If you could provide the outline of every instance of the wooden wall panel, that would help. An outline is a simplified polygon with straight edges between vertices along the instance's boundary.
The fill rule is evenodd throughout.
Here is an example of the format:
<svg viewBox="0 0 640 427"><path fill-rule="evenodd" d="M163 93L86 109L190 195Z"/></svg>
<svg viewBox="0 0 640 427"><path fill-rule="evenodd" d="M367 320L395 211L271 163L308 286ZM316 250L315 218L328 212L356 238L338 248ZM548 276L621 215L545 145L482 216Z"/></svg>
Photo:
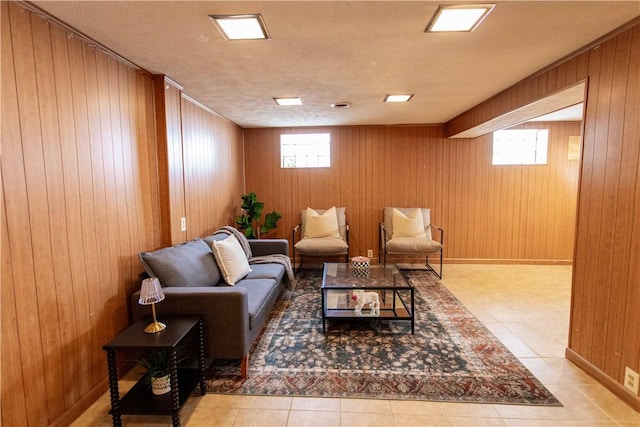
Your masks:
<svg viewBox="0 0 640 427"><path fill-rule="evenodd" d="M638 372L640 368L640 298L638 291L640 258L637 251L640 225L639 182L640 158L640 90L638 80L640 73L640 24L605 42L598 48L588 52L589 80L585 130L585 162L581 175L579 213L573 283L572 326L569 347L571 354L588 364L587 369L611 379L618 384L622 383L626 365ZM640 400L621 389L622 397L626 396L636 408L640 408Z"/></svg>
<svg viewBox="0 0 640 427"><path fill-rule="evenodd" d="M240 206L243 187L243 172L242 129L233 123L208 110L192 100L182 96L182 116L185 194L187 226L187 239L208 235L220 226L226 224L233 225Z"/></svg>
<svg viewBox="0 0 640 427"><path fill-rule="evenodd" d="M131 68L15 3L2 1L2 181L3 187L2 234L2 387L5 392L2 401L2 425L34 425L68 424L82 407L89 404L106 389L106 364L102 345L129 324L128 298L139 285L137 252L161 245L153 85L151 76Z"/></svg>
<svg viewBox="0 0 640 427"><path fill-rule="evenodd" d="M162 246L167 246L186 241L187 233L182 231L181 218L186 216L185 194L184 187L184 166L182 136L181 87L164 76L159 75L155 77L156 109L158 144L158 155L160 163L159 176L161 193L161 198L163 238Z"/></svg>
<svg viewBox="0 0 640 427"><path fill-rule="evenodd" d="M636 19L612 34L564 61L539 72L453 119L445 126L447 135L455 134L583 80L587 80L587 96L579 183L571 313L571 328L567 356L640 411L640 399L622 387L625 366L640 372L640 224L640 66L640 19ZM557 206L537 206L527 198L526 203L545 216L557 217ZM555 186L553 199L563 198L562 186ZM529 242L535 246L538 239L532 229ZM518 100L515 104L508 102L515 94ZM531 184L537 177L526 177Z"/></svg>
<svg viewBox="0 0 640 427"><path fill-rule="evenodd" d="M491 136L474 139L444 139L442 126L340 127L304 129L245 129L246 191L255 191L267 210L276 210L284 216L271 236L291 239L291 230L299 222L301 210L307 207L327 208L333 205L346 207L351 230L350 241L353 255L366 254L367 249L373 249L376 257L378 253L378 228L384 206L423 206L432 208L432 221L446 229L445 259L545 261L568 261L572 259L577 187L578 162L567 160L569 135L580 135L580 125L576 123L531 123L524 127L550 129L550 157L548 166L491 166ZM280 133L330 132L332 139L332 167L324 169L280 169L279 144Z"/></svg>

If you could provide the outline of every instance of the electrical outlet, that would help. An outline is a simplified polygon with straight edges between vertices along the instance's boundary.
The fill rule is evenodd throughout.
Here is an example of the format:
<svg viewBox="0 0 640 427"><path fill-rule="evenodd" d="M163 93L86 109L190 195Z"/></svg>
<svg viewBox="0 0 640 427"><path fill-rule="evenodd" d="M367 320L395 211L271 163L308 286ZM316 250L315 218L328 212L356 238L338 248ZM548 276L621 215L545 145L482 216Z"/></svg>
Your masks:
<svg viewBox="0 0 640 427"><path fill-rule="evenodd" d="M372 249L368 249L367 252L367 256L369 257L373 257L373 251Z"/></svg>
<svg viewBox="0 0 640 427"><path fill-rule="evenodd" d="M181 231L183 232L187 231L187 228L186 217L181 217Z"/></svg>
<svg viewBox="0 0 640 427"><path fill-rule="evenodd" d="M625 372L624 382L624 386L638 396L639 393L640 381L640 375L627 366Z"/></svg>

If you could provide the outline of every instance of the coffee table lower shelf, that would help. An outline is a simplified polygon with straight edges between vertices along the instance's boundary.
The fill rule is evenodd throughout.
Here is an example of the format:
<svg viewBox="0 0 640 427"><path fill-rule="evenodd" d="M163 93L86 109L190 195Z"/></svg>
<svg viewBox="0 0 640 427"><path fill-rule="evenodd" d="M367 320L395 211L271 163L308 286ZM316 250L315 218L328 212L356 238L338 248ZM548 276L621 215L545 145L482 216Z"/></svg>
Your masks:
<svg viewBox="0 0 640 427"><path fill-rule="evenodd" d="M379 315L373 316L367 313L370 310L363 310L362 314L356 314L353 309L334 309L326 308L323 314L323 332L326 332L326 320L344 320L351 321L356 320L361 321L384 320L394 321L405 320L409 320L411 323L411 333L414 334L414 317L403 308L397 309L380 309Z"/></svg>

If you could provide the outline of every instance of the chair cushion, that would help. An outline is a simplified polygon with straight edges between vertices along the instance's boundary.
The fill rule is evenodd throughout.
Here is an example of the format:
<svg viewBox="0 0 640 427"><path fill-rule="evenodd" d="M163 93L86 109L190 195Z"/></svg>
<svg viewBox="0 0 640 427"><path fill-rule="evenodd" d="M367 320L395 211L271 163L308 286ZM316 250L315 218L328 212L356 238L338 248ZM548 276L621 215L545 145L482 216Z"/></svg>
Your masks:
<svg viewBox="0 0 640 427"><path fill-rule="evenodd" d="M212 240L212 247L215 258L226 283L231 286L235 286L236 282L246 276L251 270L245 252L235 236L231 235L222 240Z"/></svg>
<svg viewBox="0 0 640 427"><path fill-rule="evenodd" d="M326 237L324 238L303 238L294 245L297 252L306 255L322 254L323 255L339 255L347 253L348 249L348 246L345 241L337 237Z"/></svg>
<svg viewBox="0 0 640 427"><path fill-rule="evenodd" d="M308 238L340 237L339 231L338 220L335 206L321 213L320 213L313 209L308 207L305 214L305 228L303 237Z"/></svg>
<svg viewBox="0 0 640 427"><path fill-rule="evenodd" d="M417 208L406 214L397 209L394 208L392 212L392 217L393 231L392 238L403 237L409 237L421 239L426 239L425 228L423 220L423 216L420 209Z"/></svg>
<svg viewBox="0 0 640 427"><path fill-rule="evenodd" d="M188 242L150 252L140 252L139 257L144 269L149 276L158 278L162 286L193 286L197 287L206 286L215 286L220 282L221 276L210 248L202 239L196 239Z"/></svg>
<svg viewBox="0 0 640 427"><path fill-rule="evenodd" d="M435 253L439 252L441 248L441 244L436 241L428 239L420 239L409 237L397 237L390 239L387 243L387 253Z"/></svg>
<svg viewBox="0 0 640 427"><path fill-rule="evenodd" d="M383 220L385 228L387 232L387 242L393 235L393 211L395 208L406 215L413 211L415 209L420 209L422 213L423 219L423 223L425 227L425 233L427 240L432 240L430 212L430 208L403 208L385 207L383 214Z"/></svg>

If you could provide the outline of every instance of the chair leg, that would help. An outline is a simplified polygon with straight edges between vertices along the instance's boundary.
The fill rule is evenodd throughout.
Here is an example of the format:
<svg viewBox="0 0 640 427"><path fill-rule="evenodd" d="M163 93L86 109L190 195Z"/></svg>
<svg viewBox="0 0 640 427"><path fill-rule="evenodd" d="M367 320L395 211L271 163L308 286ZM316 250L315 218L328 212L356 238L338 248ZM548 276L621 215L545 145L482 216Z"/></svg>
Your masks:
<svg viewBox="0 0 640 427"><path fill-rule="evenodd" d="M294 276L298 276L297 275L301 268L303 264L303 256L304 255L300 254L300 260L297 269L294 268Z"/></svg>
<svg viewBox="0 0 640 427"><path fill-rule="evenodd" d="M430 265L429 261L429 257L427 254L425 262L428 271L432 271L440 280L442 277L442 270L443 266L442 259L442 250L440 253L439 268L439 272L437 271Z"/></svg>

